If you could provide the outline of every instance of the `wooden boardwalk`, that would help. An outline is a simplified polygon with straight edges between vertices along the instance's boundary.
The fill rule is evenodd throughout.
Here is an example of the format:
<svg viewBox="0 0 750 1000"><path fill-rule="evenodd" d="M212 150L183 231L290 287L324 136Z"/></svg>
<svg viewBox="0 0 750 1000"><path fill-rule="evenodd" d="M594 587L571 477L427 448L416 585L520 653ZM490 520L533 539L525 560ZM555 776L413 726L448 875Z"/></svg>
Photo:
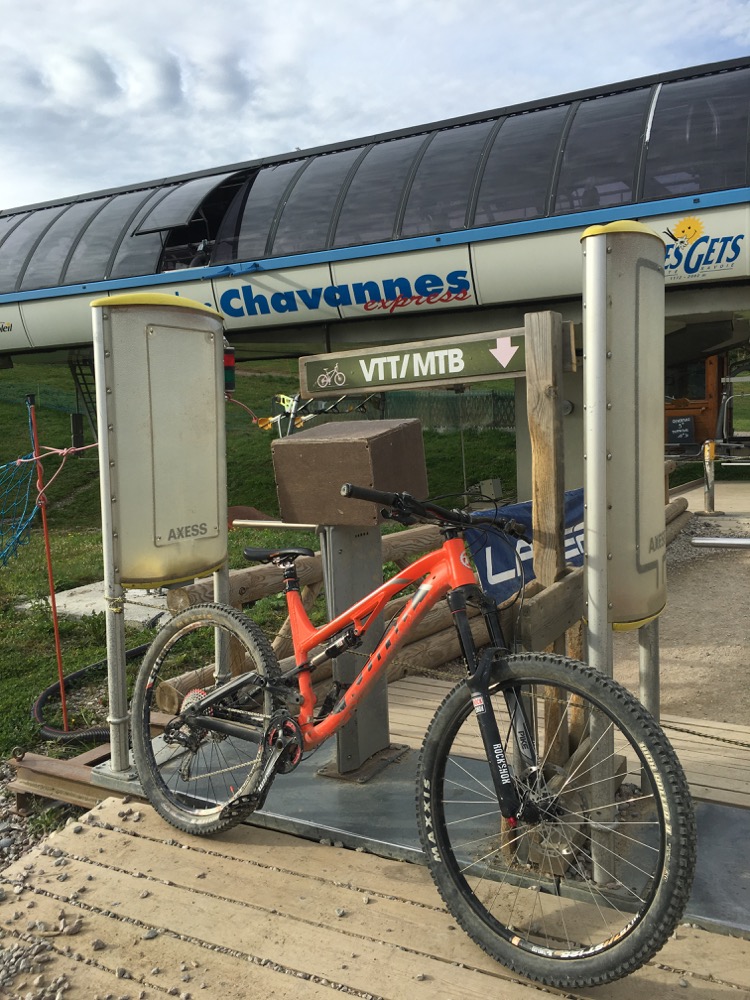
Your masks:
<svg viewBox="0 0 750 1000"><path fill-rule="evenodd" d="M661 722L685 770L694 799L750 809L750 728L711 721L662 716ZM418 748L435 710L453 685L450 681L414 676L408 676L389 685L389 716L392 741Z"/></svg>
<svg viewBox="0 0 750 1000"><path fill-rule="evenodd" d="M750 809L750 727L696 719L662 716L662 724L682 763L695 800ZM13 763L18 776L9 789L19 795L30 794L62 799L88 808L111 794L111 789L90 782L92 767L108 759L109 749L106 745L67 760L46 757L32 753ZM436 709L453 685L452 681L409 675L388 686L390 737L392 743L406 745L418 751Z"/></svg>
<svg viewBox="0 0 750 1000"><path fill-rule="evenodd" d="M46 982L63 974L70 983L65 1000L94 1000L95 996L152 1000L170 995L211 1000L364 996L399 1000L526 1000L545 995L616 1000L738 999L750 997L750 942L684 926L649 966L623 981L588 991L542 991L511 976L468 940L445 910L424 868L246 826L208 840L179 834L142 803L109 798L4 871L6 898L0 905L5 948L28 932L41 934L51 946L53 959L44 971ZM22 975L13 987L22 998L32 985Z"/></svg>

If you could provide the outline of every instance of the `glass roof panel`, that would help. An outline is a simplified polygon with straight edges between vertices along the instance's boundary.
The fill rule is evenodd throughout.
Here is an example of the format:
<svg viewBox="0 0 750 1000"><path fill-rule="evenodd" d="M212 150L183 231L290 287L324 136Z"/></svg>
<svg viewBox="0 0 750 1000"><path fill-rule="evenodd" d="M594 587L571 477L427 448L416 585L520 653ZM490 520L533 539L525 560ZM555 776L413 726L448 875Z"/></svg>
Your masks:
<svg viewBox="0 0 750 1000"><path fill-rule="evenodd" d="M303 161L294 161L263 168L255 179L246 200L237 247L237 260L246 261L265 256L269 233L281 200L291 181L303 165Z"/></svg>
<svg viewBox="0 0 750 1000"><path fill-rule="evenodd" d="M748 182L747 168L748 148L748 126L750 111L750 68L711 76L664 84L659 93L648 145L643 200L650 200L745 186Z"/></svg>
<svg viewBox="0 0 750 1000"><path fill-rule="evenodd" d="M162 193L162 189L155 189L149 198L139 211L133 223L128 228L118 248L109 277L119 278L156 273L163 248L163 236L161 232L137 233L139 223L151 209Z"/></svg>
<svg viewBox="0 0 750 1000"><path fill-rule="evenodd" d="M76 239L92 218L104 205L108 199L96 199L90 201L74 203L51 225L34 251L21 281L21 290L58 286L61 282L61 274Z"/></svg>
<svg viewBox="0 0 750 1000"><path fill-rule="evenodd" d="M415 157L425 140L426 136L422 134L381 143L372 146L358 167L346 194L337 224L333 245L337 247L366 243L374 243L392 239L398 211L405 183Z"/></svg>
<svg viewBox="0 0 750 1000"><path fill-rule="evenodd" d="M465 229L467 210L480 157L488 135L495 122L486 121L470 125L443 130L435 134L418 166L409 194L401 230L401 236L412 236Z"/></svg>
<svg viewBox="0 0 750 1000"><path fill-rule="evenodd" d="M197 178L184 182L171 189L145 216L137 227L137 233L150 233L188 224L191 220L207 195L233 174L225 173Z"/></svg>
<svg viewBox="0 0 750 1000"><path fill-rule="evenodd" d="M632 203L635 199L636 172L646 121L646 115L652 92L649 87L639 90L617 94L582 102L577 109L566 139L555 199L554 214L569 213Z"/></svg>
<svg viewBox="0 0 750 1000"><path fill-rule="evenodd" d="M0 291L5 292L16 290L16 285L26 263L26 259L40 235L68 206L63 204L31 212L18 227L11 232L0 247Z"/></svg>
<svg viewBox="0 0 750 1000"><path fill-rule="evenodd" d="M273 242L272 252L274 256L306 252L325 248L332 216L344 182L352 165L361 153L361 148L316 156L297 180L284 207Z"/></svg>
<svg viewBox="0 0 750 1000"><path fill-rule="evenodd" d="M26 217L27 213L20 213L18 214L0 217L0 244L9 232Z"/></svg>
<svg viewBox="0 0 750 1000"><path fill-rule="evenodd" d="M546 204L562 130L569 108L563 105L510 117L504 121L495 139L484 169L473 224L483 226L543 217L546 213Z"/></svg>
<svg viewBox="0 0 750 1000"><path fill-rule="evenodd" d="M106 279L108 265L128 223L137 209L152 194L153 189L127 192L114 196L90 222L79 240L64 272L61 276L61 283L73 284Z"/></svg>

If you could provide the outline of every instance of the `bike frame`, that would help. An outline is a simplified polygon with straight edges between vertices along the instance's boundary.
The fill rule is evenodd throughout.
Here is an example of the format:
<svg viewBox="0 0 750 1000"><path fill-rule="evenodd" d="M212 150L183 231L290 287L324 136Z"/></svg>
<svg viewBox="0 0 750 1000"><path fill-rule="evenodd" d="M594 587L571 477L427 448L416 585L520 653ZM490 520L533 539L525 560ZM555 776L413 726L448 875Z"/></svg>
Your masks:
<svg viewBox="0 0 750 1000"><path fill-rule="evenodd" d="M293 678L297 682L300 706L296 719L303 751L315 749L346 724L405 641L410 630L442 599L446 596L467 668L467 687L473 704L501 813L514 826L518 819L534 821L539 817L535 806L519 800L489 697L493 666L506 652L495 602L484 594L473 571L459 528L444 528L445 540L439 549L426 554L322 627L314 627L302 602L298 575L293 560L284 561L283 552L279 554L296 664L281 680L286 689ZM359 645L390 599L415 583L420 585L386 630L362 668L331 710L317 720L313 714L317 703L311 675L317 665ZM200 711L203 728L252 740L257 737L232 722L212 715L209 709L234 689L241 689L248 681L240 675L203 697L190 712ZM526 768L537 768L535 741L522 701L512 688L503 692ZM490 644L478 657L466 609L471 598L478 604L487 627ZM313 656L309 654L331 640L328 646ZM284 750L283 742L276 749L277 756Z"/></svg>
<svg viewBox="0 0 750 1000"><path fill-rule="evenodd" d="M299 672L298 681L302 701L297 719L302 733L306 751L319 746L350 720L357 707L392 660L406 638L410 629L450 592L468 588L478 590L477 580L471 567L462 537L446 538L440 548L420 558L327 624L317 628L312 624L302 602L296 577L287 580L285 590L295 657ZM418 589L388 628L357 676L328 715L315 723L313 716L316 703L309 661L312 650L353 626L358 639L365 635L383 610L388 601L411 585L418 583Z"/></svg>

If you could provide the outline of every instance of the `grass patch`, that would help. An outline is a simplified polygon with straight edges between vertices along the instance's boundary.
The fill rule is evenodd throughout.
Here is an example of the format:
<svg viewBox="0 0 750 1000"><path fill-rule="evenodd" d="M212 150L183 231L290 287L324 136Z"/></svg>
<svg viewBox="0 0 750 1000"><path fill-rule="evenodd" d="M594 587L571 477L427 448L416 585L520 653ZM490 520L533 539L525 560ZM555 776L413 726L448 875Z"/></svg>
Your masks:
<svg viewBox="0 0 750 1000"><path fill-rule="evenodd" d="M17 745L28 750L43 746L38 727L31 717L31 707L41 692L58 679L48 595L49 589L40 519L37 514L27 542L0 572L0 756L7 757ZM273 414L272 397L278 393L292 395L298 387L297 361L258 361L239 367L235 397L242 405L227 405L228 503L252 505L276 518L278 505L270 448L276 432L261 432L244 406L260 417ZM97 450L91 448L82 458L70 457L47 493L54 581L58 591L102 580L103 572ZM0 465L31 452L25 393L35 392L40 445L65 448L71 441L70 414L53 406L74 406L71 377L66 366L31 363L0 372ZM463 433L424 432L425 449L431 496L458 496L466 486L486 478L498 478L515 489L515 436L495 431ZM80 620L61 619L63 671L67 675L106 657L104 614ZM289 544L319 547L314 533L241 529L229 534L229 563L233 569L244 564L242 550L245 546ZM255 604L252 616L272 634L286 615L282 597L273 595ZM128 628L128 648L150 641L154 631ZM71 719L71 729L101 722L76 708ZM45 483L58 471L61 459L52 456L43 460ZM60 710L50 701L44 715L47 725L61 726ZM100 718L106 717L105 672L91 682L103 691ZM69 752L45 742L44 752L51 755ZM17 609L22 601L33 602L29 612Z"/></svg>

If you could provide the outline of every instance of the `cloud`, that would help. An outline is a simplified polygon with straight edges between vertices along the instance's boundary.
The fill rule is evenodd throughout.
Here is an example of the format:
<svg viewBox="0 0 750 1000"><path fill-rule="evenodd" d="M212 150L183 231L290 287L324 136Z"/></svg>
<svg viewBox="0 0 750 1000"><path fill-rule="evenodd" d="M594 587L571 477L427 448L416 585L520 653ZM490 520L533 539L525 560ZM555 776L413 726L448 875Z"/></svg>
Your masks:
<svg viewBox="0 0 750 1000"><path fill-rule="evenodd" d="M679 10L647 0L603 3L599 0L538 0L533 4L507 0L331 0L278 0L274 5L242 0L208 6L195 0L160 0L149 4L103 5L97 0L69 0L64 4L27 0L24 5L0 0L4 31L0 59L3 70L0 110L4 154L0 161L0 204L5 207L191 171L405 127L743 54L750 39L750 4L745 0L682 0Z"/></svg>

